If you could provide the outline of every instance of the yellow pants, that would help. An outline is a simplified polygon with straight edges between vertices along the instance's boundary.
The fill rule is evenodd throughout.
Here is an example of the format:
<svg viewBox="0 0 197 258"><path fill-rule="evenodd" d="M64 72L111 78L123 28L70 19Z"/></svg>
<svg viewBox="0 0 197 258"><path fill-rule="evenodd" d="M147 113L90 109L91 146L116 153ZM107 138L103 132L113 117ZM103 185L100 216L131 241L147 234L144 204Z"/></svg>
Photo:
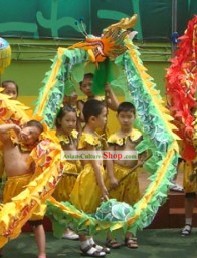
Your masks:
<svg viewBox="0 0 197 258"><path fill-rule="evenodd" d="M81 210L87 213L92 213L96 211L96 209L100 204L102 195L101 190L98 186L96 180L95 174L91 164L86 164L81 172L78 177L75 184L73 189L70 195L70 202L76 207ZM101 173L105 181L106 173L104 169L102 165L101 168Z"/></svg>
<svg viewBox="0 0 197 258"><path fill-rule="evenodd" d="M70 194L73 188L77 178L77 174L80 172L80 168L79 164L75 163L68 162L66 161L64 165L64 171L63 175L58 184L53 194L53 197L58 201L68 201L70 197Z"/></svg>
<svg viewBox="0 0 197 258"><path fill-rule="evenodd" d="M3 203L6 203L11 201L11 199L19 194L24 190L26 185L30 182L32 175L33 174L26 174L17 176L9 177L8 177L4 188L3 197ZM46 206L45 204L41 204L35 209L30 219L30 221L40 220L43 219L46 210Z"/></svg>
<svg viewBox="0 0 197 258"><path fill-rule="evenodd" d="M114 163L114 175L118 181L119 181L127 175L129 175L122 181L121 181L119 185L115 188L114 189L109 191L109 197L112 198L119 200L117 201L125 202L131 205L135 204L140 198L140 193L138 177L138 170L140 169L137 169L129 174L132 168L125 167L118 164ZM109 190L110 188L110 184L109 179L108 177L106 184L108 187Z"/></svg>

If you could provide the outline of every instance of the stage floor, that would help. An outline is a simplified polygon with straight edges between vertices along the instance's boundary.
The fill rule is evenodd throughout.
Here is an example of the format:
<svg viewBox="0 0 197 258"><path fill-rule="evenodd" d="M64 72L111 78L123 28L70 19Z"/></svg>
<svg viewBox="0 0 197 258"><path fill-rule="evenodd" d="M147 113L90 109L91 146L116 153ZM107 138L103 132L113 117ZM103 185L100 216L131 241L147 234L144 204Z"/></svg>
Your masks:
<svg viewBox="0 0 197 258"><path fill-rule="evenodd" d="M138 236L139 248L134 250L134 249L131 250L124 246L119 249L113 249L110 254L105 257L112 258L128 257L143 258L178 258L192 258L197 257L197 229L193 229L192 234L188 237L181 237L179 233L181 229L155 230L146 229L146 230L139 232ZM4 248L4 258L36 258L37 249L36 248L33 235L28 233L24 233L15 240L10 241ZM79 241L74 241L62 239L57 239L53 237L52 233L47 233L47 258L61 258L59 257L75 258L80 257L79 245ZM105 237L104 233L100 233L95 237L98 243L103 244ZM119 233L118 239L122 238L123 241L123 236Z"/></svg>

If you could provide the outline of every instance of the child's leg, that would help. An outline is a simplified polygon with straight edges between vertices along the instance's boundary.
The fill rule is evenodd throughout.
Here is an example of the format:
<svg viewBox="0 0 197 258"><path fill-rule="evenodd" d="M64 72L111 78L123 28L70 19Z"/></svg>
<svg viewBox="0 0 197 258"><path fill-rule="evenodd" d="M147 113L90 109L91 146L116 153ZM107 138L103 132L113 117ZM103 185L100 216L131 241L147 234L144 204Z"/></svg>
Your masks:
<svg viewBox="0 0 197 258"><path fill-rule="evenodd" d="M116 240L116 237L115 239L110 231L107 232L106 242L106 246L113 249L117 249L121 247L122 245L121 243Z"/></svg>
<svg viewBox="0 0 197 258"><path fill-rule="evenodd" d="M191 233L192 225L192 220L194 204L196 196L197 195L193 192L194 193L186 193L185 198L185 225L181 232L182 237L183 236L187 236Z"/></svg>
<svg viewBox="0 0 197 258"><path fill-rule="evenodd" d="M129 232L127 232L125 238L125 245L129 248L133 248L131 249L135 248L138 248L137 238L133 236L133 234Z"/></svg>
<svg viewBox="0 0 197 258"><path fill-rule="evenodd" d="M174 177L171 183L172 183L172 184L169 189L172 191L181 192L183 192L183 186L182 186L176 182L177 178L180 168L181 164L183 160L180 158L178 160L177 168L177 172Z"/></svg>
<svg viewBox="0 0 197 258"><path fill-rule="evenodd" d="M45 233L41 219L40 221L31 221L30 223L33 229L35 235L35 239L38 249L38 258L46 258L46 250L45 252L46 244L46 240Z"/></svg>
<svg viewBox="0 0 197 258"><path fill-rule="evenodd" d="M104 247L95 243L93 237L90 237L89 239L89 243L92 247L96 248L97 251L101 252L105 252L107 254L111 253L110 252L110 248L106 247Z"/></svg>
<svg viewBox="0 0 197 258"><path fill-rule="evenodd" d="M82 251L83 255L89 256L92 257L103 257L107 254L106 253L102 251L98 251L95 247L94 248L90 242L90 238L86 237L88 236L83 235L79 235L80 245L80 250Z"/></svg>
<svg viewBox="0 0 197 258"><path fill-rule="evenodd" d="M79 235L77 234L69 228L67 228L64 233L62 237L62 238L72 240L78 240L79 239Z"/></svg>

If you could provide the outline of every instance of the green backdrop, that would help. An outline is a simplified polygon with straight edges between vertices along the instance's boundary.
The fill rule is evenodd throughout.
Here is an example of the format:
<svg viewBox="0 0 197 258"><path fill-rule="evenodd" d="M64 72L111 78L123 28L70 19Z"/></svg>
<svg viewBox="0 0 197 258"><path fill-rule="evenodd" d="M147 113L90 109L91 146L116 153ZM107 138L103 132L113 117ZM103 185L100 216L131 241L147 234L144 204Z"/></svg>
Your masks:
<svg viewBox="0 0 197 258"><path fill-rule="evenodd" d="M19 0L0 0L0 8L1 12L0 17L0 35L4 37L12 36L16 37L41 38L81 38L80 27L76 25L76 21L83 20L87 33L97 35L101 35L102 29L122 18L137 13L139 17L138 23L135 28L139 33L137 37L141 40L169 40L172 32L172 6L173 0ZM182 34L186 26L187 22L197 11L197 0L177 0L177 31Z"/></svg>

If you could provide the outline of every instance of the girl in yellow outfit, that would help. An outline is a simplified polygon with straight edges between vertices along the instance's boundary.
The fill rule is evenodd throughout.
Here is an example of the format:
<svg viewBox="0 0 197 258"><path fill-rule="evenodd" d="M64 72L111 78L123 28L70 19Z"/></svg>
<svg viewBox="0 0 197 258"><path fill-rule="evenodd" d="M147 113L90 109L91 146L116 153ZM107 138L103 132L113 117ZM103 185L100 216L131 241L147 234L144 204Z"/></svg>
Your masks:
<svg viewBox="0 0 197 258"><path fill-rule="evenodd" d="M76 116L76 112L74 108L68 105L65 105L59 112L57 117L56 120L56 127L57 133L56 133L63 151L66 155L67 151L75 151L77 146L77 143L78 133L76 130L76 122L77 118ZM69 200L70 192L71 192L74 185L79 172L80 172L80 162L75 160L70 160L68 161L63 155L64 161L64 171L63 176L57 186L53 194L54 197L59 201L67 201Z"/></svg>
<svg viewBox="0 0 197 258"><path fill-rule="evenodd" d="M131 205L137 202L140 198L140 194L138 178L138 169L132 172L131 172L134 167L138 164L138 160L126 160L122 159L120 160L107 160L107 170L109 175L107 184L110 190L109 194L110 198L114 198L120 201L126 202ZM120 130L116 133L110 136L108 140L109 152L117 151L124 156L124 151L131 154L131 151L135 151L135 148L142 139L142 134L136 129L132 127L134 121L136 116L135 109L132 103L128 102L124 102L119 105L117 112L117 118L120 124ZM127 233L125 239L125 245L130 248L138 248L137 241L130 233ZM108 246L117 248L119 243L111 239L109 234L107 241Z"/></svg>
<svg viewBox="0 0 197 258"><path fill-rule="evenodd" d="M74 186L76 179L81 168L79 160L66 160L65 154L69 151L75 151L77 146L77 141L78 133L76 130L76 126L77 118L75 109L68 105L66 105L62 108L61 108L56 119L56 125L57 133L56 133L63 151L64 166L63 171L63 175L58 184L52 196L58 201L68 201L70 197L70 194ZM75 240L80 237L68 228L63 236L63 238Z"/></svg>
<svg viewBox="0 0 197 258"><path fill-rule="evenodd" d="M71 195L71 202L74 203L77 208L87 213L91 213L95 212L101 201L102 192L102 188L101 188L97 185L97 181L95 177L95 174L93 166L91 163L85 163L84 161L84 167L81 174L77 180L77 181ZM83 132L79 139L78 148L78 150L87 150L92 148L92 150L101 150L102 148L101 142L98 135L93 135ZM104 168L101 163L98 166L100 172L99 172L103 178L105 177L105 173ZM88 189L88 193L87 195L87 191ZM94 196L94 198L91 197Z"/></svg>
<svg viewBox="0 0 197 258"><path fill-rule="evenodd" d="M84 167L77 179L74 187L71 193L70 198L70 202L76 206L79 209L87 213L95 212L96 209L100 203L102 197L107 199L108 193L107 189L104 183L105 173L102 160L84 160L86 159L80 161ZM96 150L101 150L101 140L99 136L95 133L95 129L100 128L104 128L107 120L107 109L103 102L95 99L91 99L84 103L83 114L85 122L85 126L83 130L82 134L79 138L78 146L78 150L87 151L87 155L91 155L95 153ZM110 250L102 247L94 243L93 238L89 238L84 235L80 235L80 247L83 254L87 256L96 257L102 257L106 255Z"/></svg>

